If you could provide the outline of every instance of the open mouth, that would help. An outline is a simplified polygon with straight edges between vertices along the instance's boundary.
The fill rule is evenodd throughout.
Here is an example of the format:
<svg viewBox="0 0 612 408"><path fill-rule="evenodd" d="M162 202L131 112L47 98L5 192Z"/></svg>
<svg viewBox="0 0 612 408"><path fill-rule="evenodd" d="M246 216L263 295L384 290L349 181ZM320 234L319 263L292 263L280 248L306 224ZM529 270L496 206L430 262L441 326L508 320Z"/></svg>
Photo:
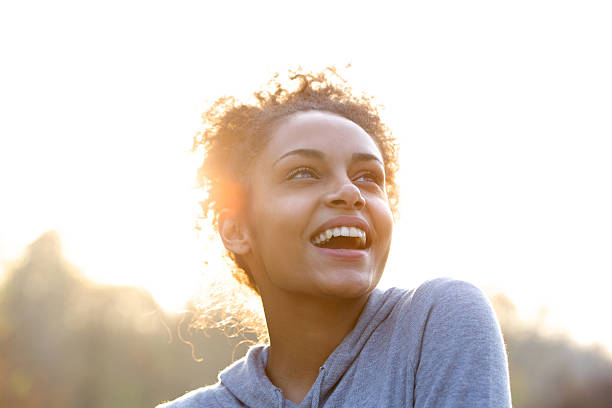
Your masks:
<svg viewBox="0 0 612 408"><path fill-rule="evenodd" d="M321 248L336 249L365 249L367 246L367 239L366 232L357 227L342 226L327 229L312 238L311 241L314 245Z"/></svg>

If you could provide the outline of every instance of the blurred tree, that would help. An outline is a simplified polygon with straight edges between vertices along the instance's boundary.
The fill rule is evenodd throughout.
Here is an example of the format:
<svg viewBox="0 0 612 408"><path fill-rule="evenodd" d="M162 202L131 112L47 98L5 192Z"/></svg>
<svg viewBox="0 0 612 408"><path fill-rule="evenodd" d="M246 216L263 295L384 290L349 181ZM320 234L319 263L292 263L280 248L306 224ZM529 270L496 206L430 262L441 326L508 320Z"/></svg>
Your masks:
<svg viewBox="0 0 612 408"><path fill-rule="evenodd" d="M148 293L136 288L95 285L84 278L62 258L60 242L56 234L51 232L43 235L29 246L21 264L9 271L0 288L0 407L93 407L151 407L162 401L174 398L189 390L215 382L218 371L245 353L246 346L237 347L238 339L228 338L222 333L210 330L202 333L188 329L189 315L167 315L162 312ZM600 349L580 347L565 338L552 338L542 335L536 327L527 325L518 318L514 305L506 296L500 295L491 298L501 323L508 349L513 399L515 408L612 408L612 363ZM178 340L178 329L182 336L193 342L194 353L204 361L198 363L192 356L191 346Z"/></svg>
<svg viewBox="0 0 612 408"><path fill-rule="evenodd" d="M121 407L152 406L164 400L176 397L193 388L215 382L217 372L226 366L235 350L236 341L214 331L205 336L190 332L185 326L181 328L183 337L194 339L195 352L203 355L204 361L200 364L192 358L190 347L176 338L181 316L164 315L148 293L136 288L95 285L85 280L62 258L59 238L51 232L43 235L29 246L22 264L10 272L0 289L0 407ZM246 350L243 346L238 353L237 358Z"/></svg>
<svg viewBox="0 0 612 408"><path fill-rule="evenodd" d="M575 407L588 408L612 407L612 362L603 349L596 347L582 347L573 342L569 338L561 336L554 337L542 334L538 327L521 321L512 302L504 295L492 296L492 302L500 321L506 342L509 359L513 404L515 408L571 408Z"/></svg>

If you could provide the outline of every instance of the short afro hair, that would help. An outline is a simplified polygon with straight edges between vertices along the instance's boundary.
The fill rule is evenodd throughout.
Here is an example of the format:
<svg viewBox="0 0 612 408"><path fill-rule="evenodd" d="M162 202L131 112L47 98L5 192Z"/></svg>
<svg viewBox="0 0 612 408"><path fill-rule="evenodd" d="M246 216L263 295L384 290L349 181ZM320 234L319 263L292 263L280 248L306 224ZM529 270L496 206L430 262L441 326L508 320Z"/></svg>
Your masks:
<svg viewBox="0 0 612 408"><path fill-rule="evenodd" d="M221 97L203 115L203 130L195 136L193 150L204 150L204 161L198 171L198 184L207 193L201 204L203 214L217 229L219 215L222 209L240 206L242 196L246 190L246 174L254 159L266 144L271 130L282 119L294 113L313 110L325 111L339 115L357 124L371 136L380 150L384 164L387 194L392 212L397 216L398 192L395 178L398 167L398 147L388 127L380 120L379 109L368 96L356 96L334 68L330 67L317 73L299 71L289 71L287 86L282 84L277 73L270 82L268 89L255 92L253 103L243 103L232 97ZM228 254L236 266L232 274L238 281L258 292L256 285L245 263L229 250Z"/></svg>

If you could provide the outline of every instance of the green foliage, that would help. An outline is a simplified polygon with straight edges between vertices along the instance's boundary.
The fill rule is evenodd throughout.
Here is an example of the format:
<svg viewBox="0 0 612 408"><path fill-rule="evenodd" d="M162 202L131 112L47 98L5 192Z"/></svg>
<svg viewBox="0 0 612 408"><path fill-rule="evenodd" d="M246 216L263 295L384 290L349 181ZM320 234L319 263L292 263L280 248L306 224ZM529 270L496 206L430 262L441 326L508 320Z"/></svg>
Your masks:
<svg viewBox="0 0 612 408"><path fill-rule="evenodd" d="M501 324L508 353L513 405L518 408L612 408L612 362L604 350L596 347L580 347L566 337L545 335L541 333L537 326L529 325L519 319L511 302L503 294L493 297L493 304Z"/></svg>
<svg viewBox="0 0 612 408"><path fill-rule="evenodd" d="M11 270L0 288L0 407L64 407L152 407L165 400L175 398L192 389L215 382L218 372L246 352L246 345L237 345L238 339L229 339L219 331L195 332L186 328L191 316L165 315L147 292L134 288L95 285L85 280L62 258L59 240L55 234L47 233L31 244L21 265ZM612 406L612 364L600 350L580 348L566 339L552 339L539 334L537 328L527 326L517 318L512 303L506 298L497 295L493 302L501 322L508 350L514 406L518 408L600 408ZM203 359L200 363L193 358L191 346L179 340L178 331L182 336L192 342L194 354Z"/></svg>
<svg viewBox="0 0 612 408"><path fill-rule="evenodd" d="M0 289L0 407L151 407L164 400L175 398L192 389L215 382L217 373L231 360L236 342L215 331L204 336L199 333L190 333L184 323L180 329L184 338L193 339L196 354L204 359L200 363L192 358L191 347L178 339L180 316L164 314L147 292L134 288L93 285L82 278L62 257L58 237L52 233L46 233L30 246L22 265L11 271ZM240 347L237 356L246 349Z"/></svg>

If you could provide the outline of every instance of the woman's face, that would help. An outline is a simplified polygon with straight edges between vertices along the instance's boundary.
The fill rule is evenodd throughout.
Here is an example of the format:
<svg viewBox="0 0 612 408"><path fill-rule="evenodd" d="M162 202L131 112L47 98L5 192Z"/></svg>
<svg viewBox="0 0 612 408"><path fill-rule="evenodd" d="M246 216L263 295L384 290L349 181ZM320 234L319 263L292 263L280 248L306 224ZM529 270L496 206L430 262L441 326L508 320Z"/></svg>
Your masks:
<svg viewBox="0 0 612 408"><path fill-rule="evenodd" d="M250 187L246 204L249 251L245 258L262 294L277 291L314 296L353 298L367 296L377 285L386 263L392 235L392 217L385 188L385 176L381 153L371 137L361 127L347 119L324 111L308 111L294 114L284 119L272 132L266 146L256 159L249 175Z"/></svg>

